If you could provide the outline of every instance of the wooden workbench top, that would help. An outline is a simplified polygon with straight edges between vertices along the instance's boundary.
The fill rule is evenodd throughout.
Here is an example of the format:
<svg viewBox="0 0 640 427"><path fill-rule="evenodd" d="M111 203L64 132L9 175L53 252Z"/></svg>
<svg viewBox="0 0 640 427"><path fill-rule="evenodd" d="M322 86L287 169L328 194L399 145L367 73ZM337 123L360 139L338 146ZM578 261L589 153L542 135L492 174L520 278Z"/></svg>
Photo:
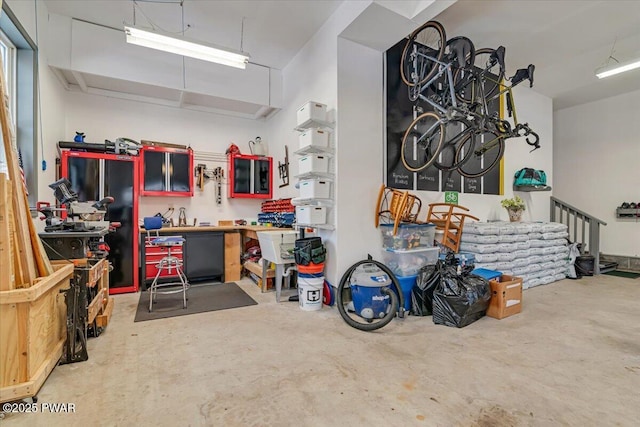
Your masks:
<svg viewBox="0 0 640 427"><path fill-rule="evenodd" d="M224 231L240 231L244 230L251 231L272 231L289 230L292 228L284 228L261 226L256 226L249 225L245 226L202 226L180 227L164 227L158 231L161 233L176 233L191 232ZM141 226L140 229L140 233L146 233L145 227Z"/></svg>

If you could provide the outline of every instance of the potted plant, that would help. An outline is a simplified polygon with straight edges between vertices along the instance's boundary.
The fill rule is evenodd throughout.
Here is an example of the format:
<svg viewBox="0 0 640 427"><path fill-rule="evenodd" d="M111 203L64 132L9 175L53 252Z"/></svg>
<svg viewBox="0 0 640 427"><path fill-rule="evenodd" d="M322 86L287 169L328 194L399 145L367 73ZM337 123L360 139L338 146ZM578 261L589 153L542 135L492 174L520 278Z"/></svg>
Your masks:
<svg viewBox="0 0 640 427"><path fill-rule="evenodd" d="M526 208L524 201L517 195L513 198L502 199L501 203L502 207L506 208L508 212L510 221L515 222L520 221L522 214Z"/></svg>

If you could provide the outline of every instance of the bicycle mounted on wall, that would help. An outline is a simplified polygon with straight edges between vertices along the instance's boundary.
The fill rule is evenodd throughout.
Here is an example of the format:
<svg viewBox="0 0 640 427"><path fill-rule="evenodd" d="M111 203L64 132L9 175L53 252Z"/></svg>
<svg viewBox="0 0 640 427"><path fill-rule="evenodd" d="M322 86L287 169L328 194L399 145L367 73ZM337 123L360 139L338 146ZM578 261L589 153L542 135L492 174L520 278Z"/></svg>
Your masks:
<svg viewBox="0 0 640 427"><path fill-rule="evenodd" d="M506 138L526 137L526 143L534 147L532 151L540 148L539 137L527 124L518 122L511 88L528 79L532 88L535 65L531 64L525 69L518 69L512 78L505 79L505 49L502 45L497 49L484 48L476 50L471 40L463 36L454 37L445 43L446 35L444 27L436 21L428 21L410 35L401 55L400 73L402 80L408 87L408 96L411 102L423 101L432 107L434 111L426 111L416 103L413 108L415 118L404 133L401 144L401 159L406 169L412 172L418 172L432 165L443 171L457 170L463 177L476 178L486 174L498 164L504 154ZM489 114L489 104L499 99L505 95L509 117L513 117L514 127L497 113ZM451 150L451 156L439 155L445 150ZM510 81L510 85L503 84L504 80Z"/></svg>

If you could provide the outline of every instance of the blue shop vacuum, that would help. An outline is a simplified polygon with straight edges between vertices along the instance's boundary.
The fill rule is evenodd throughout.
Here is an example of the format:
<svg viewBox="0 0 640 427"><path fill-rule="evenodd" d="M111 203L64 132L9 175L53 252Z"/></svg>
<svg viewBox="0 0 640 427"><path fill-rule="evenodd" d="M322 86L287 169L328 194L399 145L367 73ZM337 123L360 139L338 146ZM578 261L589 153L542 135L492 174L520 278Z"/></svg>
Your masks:
<svg viewBox="0 0 640 427"><path fill-rule="evenodd" d="M398 317L403 318L405 310L402 291L398 279L383 263L373 260L369 255L368 259L360 261L353 265L346 271L341 280L336 293L336 304L341 315L347 324L359 330L370 331L381 328L389 323L397 313Z"/></svg>

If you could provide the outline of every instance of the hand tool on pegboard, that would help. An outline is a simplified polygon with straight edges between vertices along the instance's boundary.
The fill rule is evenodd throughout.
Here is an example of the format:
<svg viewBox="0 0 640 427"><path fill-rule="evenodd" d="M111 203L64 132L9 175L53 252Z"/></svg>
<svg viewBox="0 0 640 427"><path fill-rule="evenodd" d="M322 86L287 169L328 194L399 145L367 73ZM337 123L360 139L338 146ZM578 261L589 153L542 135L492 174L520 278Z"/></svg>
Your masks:
<svg viewBox="0 0 640 427"><path fill-rule="evenodd" d="M224 171L222 167L216 167L213 172L213 176L216 183L215 195L216 201L216 205L221 207L222 203L222 181L224 177Z"/></svg>
<svg viewBox="0 0 640 427"><path fill-rule="evenodd" d="M281 188L289 185L289 166L288 147L289 146L285 145L285 156L284 163L278 162L278 168L280 179L284 182L278 187Z"/></svg>

